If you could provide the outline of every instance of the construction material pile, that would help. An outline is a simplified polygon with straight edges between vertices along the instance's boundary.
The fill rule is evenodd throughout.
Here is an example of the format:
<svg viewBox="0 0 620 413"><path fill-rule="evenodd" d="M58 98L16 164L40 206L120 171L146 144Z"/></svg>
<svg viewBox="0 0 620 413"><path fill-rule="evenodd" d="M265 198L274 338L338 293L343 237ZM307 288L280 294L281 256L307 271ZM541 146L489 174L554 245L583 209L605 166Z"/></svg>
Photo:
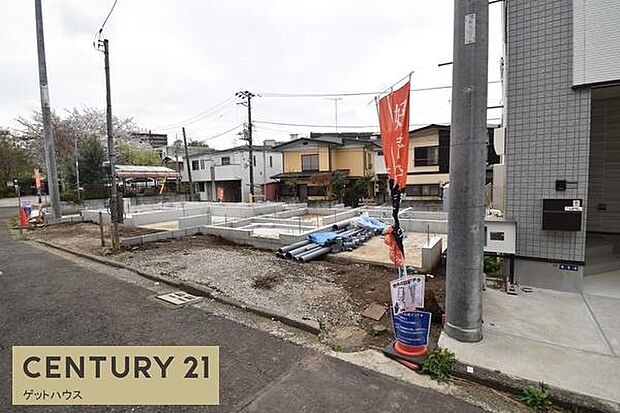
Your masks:
<svg viewBox="0 0 620 413"><path fill-rule="evenodd" d="M380 235L388 225L383 222L365 214L355 218L334 224L331 231L327 231L315 233L308 235L306 240L300 241L284 247L279 248L275 253L278 258L290 259L305 263L330 253L335 253L343 251L352 251L374 236Z"/></svg>

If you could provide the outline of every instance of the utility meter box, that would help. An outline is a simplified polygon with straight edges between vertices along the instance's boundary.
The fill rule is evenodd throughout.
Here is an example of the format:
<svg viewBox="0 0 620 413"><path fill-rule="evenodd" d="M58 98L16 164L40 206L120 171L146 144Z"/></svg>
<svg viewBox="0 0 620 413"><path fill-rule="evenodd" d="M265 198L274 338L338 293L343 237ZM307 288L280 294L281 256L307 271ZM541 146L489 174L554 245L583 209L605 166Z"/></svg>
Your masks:
<svg viewBox="0 0 620 413"><path fill-rule="evenodd" d="M493 217L485 217L485 238L484 251L489 253L506 254L516 254L516 222Z"/></svg>
<svg viewBox="0 0 620 413"><path fill-rule="evenodd" d="M583 203L582 199L543 199L543 205L542 230L570 231L581 231L581 227L583 207Z"/></svg>

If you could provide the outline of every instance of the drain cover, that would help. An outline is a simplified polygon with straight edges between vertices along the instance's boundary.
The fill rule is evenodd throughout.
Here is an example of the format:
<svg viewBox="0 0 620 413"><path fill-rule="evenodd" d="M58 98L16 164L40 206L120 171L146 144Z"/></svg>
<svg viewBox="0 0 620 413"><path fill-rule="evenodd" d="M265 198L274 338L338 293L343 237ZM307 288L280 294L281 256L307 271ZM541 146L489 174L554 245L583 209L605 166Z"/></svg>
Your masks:
<svg viewBox="0 0 620 413"><path fill-rule="evenodd" d="M196 296L180 291L176 292L173 292L157 296L157 298L172 304L177 305L182 305L192 303L200 300L201 297Z"/></svg>

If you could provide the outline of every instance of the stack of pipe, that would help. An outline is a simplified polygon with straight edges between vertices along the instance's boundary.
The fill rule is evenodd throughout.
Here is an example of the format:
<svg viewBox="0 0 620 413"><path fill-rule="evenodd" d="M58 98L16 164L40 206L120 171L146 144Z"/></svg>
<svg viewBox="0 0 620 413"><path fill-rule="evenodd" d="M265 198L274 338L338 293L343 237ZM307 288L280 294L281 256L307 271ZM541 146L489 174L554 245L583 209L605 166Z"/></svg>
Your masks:
<svg viewBox="0 0 620 413"><path fill-rule="evenodd" d="M334 224L332 228L339 236L328 244L322 245L306 240L297 242L287 246L279 248L276 252L276 257L295 260L302 263L305 263L331 252L350 251L358 247L378 233L368 229L356 227L351 225L351 221L347 220Z"/></svg>

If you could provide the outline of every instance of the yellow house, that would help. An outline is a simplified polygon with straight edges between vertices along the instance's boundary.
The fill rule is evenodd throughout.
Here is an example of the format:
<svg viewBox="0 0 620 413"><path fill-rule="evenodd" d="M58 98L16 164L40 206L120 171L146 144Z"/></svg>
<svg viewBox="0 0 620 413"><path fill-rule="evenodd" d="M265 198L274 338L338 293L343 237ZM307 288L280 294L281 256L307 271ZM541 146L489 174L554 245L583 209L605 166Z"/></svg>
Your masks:
<svg viewBox="0 0 620 413"><path fill-rule="evenodd" d="M284 198L288 197L297 198L302 202L309 200L329 200L331 180L338 171L350 182L363 178L375 178L375 153L380 147L380 139L377 134L367 133L311 133L310 137L294 139L288 142L278 145L273 149L280 150L283 154L283 172L271 178L280 180L280 196Z"/></svg>

